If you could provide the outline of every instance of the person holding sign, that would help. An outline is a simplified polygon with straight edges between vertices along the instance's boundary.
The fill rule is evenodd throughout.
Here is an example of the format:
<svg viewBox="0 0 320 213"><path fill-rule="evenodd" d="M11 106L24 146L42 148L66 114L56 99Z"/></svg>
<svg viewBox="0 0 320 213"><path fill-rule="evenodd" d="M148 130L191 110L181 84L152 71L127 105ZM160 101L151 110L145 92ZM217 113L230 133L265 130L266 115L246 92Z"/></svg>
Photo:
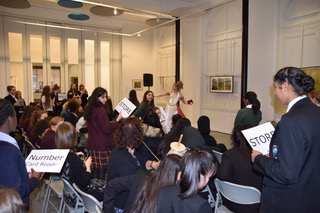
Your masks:
<svg viewBox="0 0 320 213"><path fill-rule="evenodd" d="M217 173L217 178L223 181L228 181L232 183L248 186L256 187L261 192L262 186L263 176L259 173L253 170L253 165L251 161L251 151L252 149L241 132L241 131L250 127L247 123L246 125L238 126L234 127L232 133L231 138L233 146L234 147L224 152L222 156L221 164ZM223 205L227 207L230 211L235 212L239 212L254 213L259 212L260 204L244 205L238 204L230 201L226 199L223 199Z"/></svg>
<svg viewBox="0 0 320 213"><path fill-rule="evenodd" d="M255 92L250 91L246 93L243 99L244 103L246 106L246 107L239 110L237 114L234 122L234 126L240 126L246 124L250 125L250 127L253 127L258 125L262 118L262 113L260 110L260 103Z"/></svg>
<svg viewBox="0 0 320 213"><path fill-rule="evenodd" d="M89 152L92 157L92 166L94 170L93 173L94 178L97 178L103 180L105 179L105 175L110 154L114 146L113 135L114 130L118 127L118 123L122 118L122 113L119 114L115 122L110 122L108 115L108 108L106 105L108 95L107 90L101 87L97 87L93 92L84 111L84 118L87 122L88 130L88 148Z"/></svg>
<svg viewBox="0 0 320 213"><path fill-rule="evenodd" d="M311 101L305 94L313 90L315 83L313 79L298 68L292 67L287 67L278 71L274 77L274 94L282 105L288 104L287 112L283 115L276 128L271 140L269 154L265 156L260 152L253 150L251 156L252 162L254 162L254 168L265 176L263 185L260 212L313 212L319 208L320 194L320 171L319 167L320 157L320 142L319 144L320 133L319 129L320 123L320 108L311 102Z"/></svg>
<svg viewBox="0 0 320 213"><path fill-rule="evenodd" d="M8 101L4 99L0 99L0 164L0 185L2 186L11 188L17 191L21 197L25 205L29 206L29 196L37 186L39 182L43 175L43 173L35 172L32 168L30 174L27 173L27 171L24 157L22 155L18 145L15 139L8 134L16 130L17 122L16 113L14 108L12 104Z"/></svg>

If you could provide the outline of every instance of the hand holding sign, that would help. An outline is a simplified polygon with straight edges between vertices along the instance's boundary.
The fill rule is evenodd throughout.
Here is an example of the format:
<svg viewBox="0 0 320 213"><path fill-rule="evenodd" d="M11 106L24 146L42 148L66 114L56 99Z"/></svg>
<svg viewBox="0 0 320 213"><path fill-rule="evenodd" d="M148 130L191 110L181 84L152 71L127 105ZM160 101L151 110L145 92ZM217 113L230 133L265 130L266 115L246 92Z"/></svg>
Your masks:
<svg viewBox="0 0 320 213"><path fill-rule="evenodd" d="M125 118L129 117L136 107L135 105L126 98L125 98L116 106L115 110L116 110L120 113L122 114L123 118Z"/></svg>
<svg viewBox="0 0 320 213"><path fill-rule="evenodd" d="M256 150L260 152L264 155L269 154L269 145L273 134L275 130L271 123L269 122L249 129L247 129L242 131L242 132L249 144L252 148L254 150Z"/></svg>
<svg viewBox="0 0 320 213"><path fill-rule="evenodd" d="M27 172L31 172L31 176L37 177L37 173L41 172L60 173L61 170L64 163L69 152L69 149L47 149L43 150L32 150L28 157L26 158L26 162ZM36 170L37 172L32 171L32 169Z"/></svg>

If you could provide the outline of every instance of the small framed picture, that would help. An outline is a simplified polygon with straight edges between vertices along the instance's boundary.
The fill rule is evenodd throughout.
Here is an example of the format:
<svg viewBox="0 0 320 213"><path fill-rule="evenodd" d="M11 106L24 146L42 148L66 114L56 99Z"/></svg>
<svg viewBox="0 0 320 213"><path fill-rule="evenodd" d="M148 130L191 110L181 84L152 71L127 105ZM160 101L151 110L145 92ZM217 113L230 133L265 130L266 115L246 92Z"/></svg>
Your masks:
<svg viewBox="0 0 320 213"><path fill-rule="evenodd" d="M210 76L210 92L213 93L233 93L233 76Z"/></svg>
<svg viewBox="0 0 320 213"><path fill-rule="evenodd" d="M139 91L143 90L143 82L142 81L144 80L140 79L133 79L132 82L132 89Z"/></svg>

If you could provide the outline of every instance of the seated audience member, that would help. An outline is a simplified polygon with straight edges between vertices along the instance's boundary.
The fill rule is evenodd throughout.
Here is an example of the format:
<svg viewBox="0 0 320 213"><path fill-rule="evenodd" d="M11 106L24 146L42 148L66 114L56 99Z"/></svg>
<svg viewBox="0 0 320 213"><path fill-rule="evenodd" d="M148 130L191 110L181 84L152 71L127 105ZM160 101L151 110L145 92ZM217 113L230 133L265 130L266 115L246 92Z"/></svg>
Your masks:
<svg viewBox="0 0 320 213"><path fill-rule="evenodd" d="M34 111L33 111L31 116L28 128L26 131L27 136L30 137L32 131L34 127L38 121L43 120L48 117L48 115L46 111L42 110L36 110Z"/></svg>
<svg viewBox="0 0 320 213"><path fill-rule="evenodd" d="M181 132L182 135L183 133L183 137L181 143L183 143L187 148L192 149L198 148L203 149L207 147L205 143L205 141L201 135L198 130L193 127L185 127Z"/></svg>
<svg viewBox="0 0 320 213"><path fill-rule="evenodd" d="M172 116L172 126L171 131L172 129L176 124L178 121L179 120L183 117L179 114L176 114Z"/></svg>
<svg viewBox="0 0 320 213"><path fill-rule="evenodd" d="M197 122L198 124L198 130L201 134L204 139L207 146L216 151L218 151L222 153L226 151L227 149L225 145L223 144L217 144L217 143L214 137L210 135L210 130L211 132L210 125L210 121L209 117L205 116L200 116Z"/></svg>
<svg viewBox="0 0 320 213"><path fill-rule="evenodd" d="M90 169L92 159L91 156L86 159L82 161L78 154L81 153L76 153L72 151L77 145L77 133L73 125L68 122L64 122L59 125L56 131L55 142L57 149L71 149L64 164L61 173L61 177L67 180L71 185L74 183L83 191L95 197L99 201L103 201L103 192L106 182L101 180L91 179L91 167ZM75 196L73 195L64 194L64 200L71 206L75 207Z"/></svg>
<svg viewBox="0 0 320 213"><path fill-rule="evenodd" d="M143 99L138 108L136 108L134 113L131 115L133 116L141 118L141 120L143 120L149 109L155 106L154 101L154 93L151 91L149 90L145 92L143 96Z"/></svg>
<svg viewBox="0 0 320 213"><path fill-rule="evenodd" d="M29 105L25 107L23 112L20 118L18 128L21 128L26 132L29 126L32 113L34 113L32 112L40 109L35 106Z"/></svg>
<svg viewBox="0 0 320 213"><path fill-rule="evenodd" d="M229 151L224 152L217 176L221 180L227 181L238 184L254 187L261 191L263 178L262 175L257 172L253 169L253 165L251 161L251 148L242 134L241 131L249 127L249 125L243 125L234 127L231 138L233 143L233 148L228 150ZM259 204L247 205L242 205L234 203L224 199L223 204L230 210L234 212L259 212Z"/></svg>
<svg viewBox="0 0 320 213"><path fill-rule="evenodd" d="M217 143L214 137L210 135L210 130L211 132L210 125L210 121L209 117L205 116L200 116L197 122L198 126L198 130L201 134L205 141L206 145L212 147L217 146Z"/></svg>
<svg viewBox="0 0 320 213"><path fill-rule="evenodd" d="M64 122L64 119L62 117L58 116L56 116L51 119L49 123L49 129L48 127L42 135L41 138L40 149L56 149L55 142L55 136L57 127Z"/></svg>
<svg viewBox="0 0 320 213"><path fill-rule="evenodd" d="M87 149L88 139L88 128L83 116L81 117L80 117L76 124L76 129L78 133L79 137L79 143L77 149L79 151L83 151L87 152L86 149Z"/></svg>
<svg viewBox="0 0 320 213"><path fill-rule="evenodd" d="M151 109L150 109L145 118L143 122L144 136L144 141L145 143L136 150L139 155L151 160L156 160L156 158L152 155L156 155L158 147L159 142L164 134L164 131L162 130L162 126L160 122L159 118L155 111L159 108L155 107Z"/></svg>
<svg viewBox="0 0 320 213"><path fill-rule="evenodd" d="M130 90L129 94L129 98L128 99L138 108L140 104L139 100L137 99L137 95L136 90Z"/></svg>
<svg viewBox="0 0 320 213"><path fill-rule="evenodd" d="M27 213L27 209L24 206L20 196L15 190L9 188L1 187L0 185L0 208L2 213Z"/></svg>
<svg viewBox="0 0 320 213"><path fill-rule="evenodd" d="M29 196L36 187L43 174L36 172L32 169L28 176L26 168L25 160L23 156L15 139L10 136L9 133L15 131L17 123L17 121L14 108L10 102L4 99L0 99L0 107L1 111L0 116L0 172L0 185L6 187L12 188L18 192L25 205L29 206Z"/></svg>
<svg viewBox="0 0 320 213"><path fill-rule="evenodd" d="M210 178L216 173L217 169L217 161L213 158L212 154L207 151L197 149L188 151L183 157L181 161L180 168L181 174L179 182L172 186L164 187L160 192L158 198L157 209L156 213L168 213L166 212L179 213L181 212L186 213L212 213L211 207L207 200L203 199L198 193L206 186Z"/></svg>
<svg viewBox="0 0 320 213"><path fill-rule="evenodd" d="M115 133L115 143L116 147L112 150L107 167L107 180L108 182L115 178L129 175L134 174L141 168L145 168L149 170L157 167L159 163L158 162L148 161L140 156L139 157L135 151L142 144L143 138L143 131L141 121L135 117L131 117L126 119L121 122L119 127ZM115 203L114 205L117 210L123 210L125 206L128 195L128 192L123 192L115 199Z"/></svg>
<svg viewBox="0 0 320 213"><path fill-rule="evenodd" d="M30 135L29 139L32 144L36 147L40 147L41 141L41 137L43 133L44 133L47 128L49 128L49 122L51 119L51 117L49 117L43 120L38 121L34 126L34 127L31 132Z"/></svg>
<svg viewBox="0 0 320 213"><path fill-rule="evenodd" d="M79 105L78 101L71 99L73 100L69 100L66 104L66 111L70 112L69 113L64 119L64 121L69 122L75 127L78 119L77 113L79 112L80 103Z"/></svg>
<svg viewBox="0 0 320 213"><path fill-rule="evenodd" d="M156 172L150 172L143 170L139 170L136 174L113 179L107 185L105 189L104 195L104 199L103 210L104 213L113 212L113 207L114 199L117 195L123 191L129 191L129 196L123 213L131 213L146 212L151 213L156 211L157 200L160 189L166 186L175 184L177 180L179 171L179 166L181 157L174 154L167 155L161 162Z"/></svg>
<svg viewBox="0 0 320 213"><path fill-rule="evenodd" d="M176 142L179 140L181 133L182 135L182 130L186 127L191 127L191 123L189 119L185 118L180 118L177 123L168 134L164 135L163 139L160 142L158 148L158 154L160 158L163 158L170 150L170 143L172 142Z"/></svg>

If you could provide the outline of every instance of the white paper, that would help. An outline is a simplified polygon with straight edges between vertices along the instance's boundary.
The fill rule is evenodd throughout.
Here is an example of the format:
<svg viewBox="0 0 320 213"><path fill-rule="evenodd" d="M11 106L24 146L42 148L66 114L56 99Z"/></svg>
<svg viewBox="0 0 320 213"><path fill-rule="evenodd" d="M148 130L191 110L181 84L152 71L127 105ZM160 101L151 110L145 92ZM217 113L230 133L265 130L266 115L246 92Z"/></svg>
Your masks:
<svg viewBox="0 0 320 213"><path fill-rule="evenodd" d="M67 94L63 93L58 93L58 101L63 101L61 100L67 99Z"/></svg>
<svg viewBox="0 0 320 213"><path fill-rule="evenodd" d="M28 173L29 172L31 172L31 168L32 168L37 172L45 172L56 173L60 173L61 170L68 154L69 153L69 149L44 149L42 150L32 150L31 152L25 160Z"/></svg>
<svg viewBox="0 0 320 213"><path fill-rule="evenodd" d="M273 126L270 122L268 122L258 126L248 129L242 131L242 132L249 144L252 148L254 150L256 150L262 153L263 153L263 155L269 154L269 145L273 134L275 130Z"/></svg>
<svg viewBox="0 0 320 213"><path fill-rule="evenodd" d="M125 118L129 117L134 110L135 110L136 106L130 101L125 97L116 107L115 110L117 110L120 114L122 111L122 116Z"/></svg>

